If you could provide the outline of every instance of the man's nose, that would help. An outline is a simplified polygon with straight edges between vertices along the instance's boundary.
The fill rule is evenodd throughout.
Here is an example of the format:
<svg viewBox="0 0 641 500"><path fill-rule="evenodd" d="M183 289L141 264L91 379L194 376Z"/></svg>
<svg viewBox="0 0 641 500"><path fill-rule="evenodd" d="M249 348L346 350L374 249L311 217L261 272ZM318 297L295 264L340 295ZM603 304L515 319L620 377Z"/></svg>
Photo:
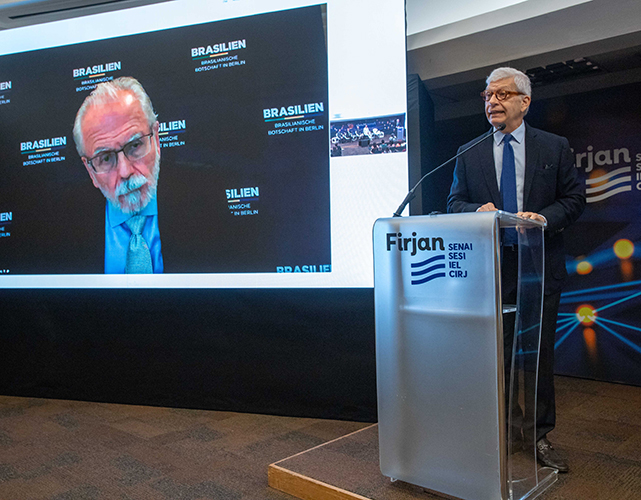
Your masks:
<svg viewBox="0 0 641 500"><path fill-rule="evenodd" d="M124 178L128 178L133 174L135 169L132 162L126 157L123 151L119 151L117 157L117 169L119 177Z"/></svg>

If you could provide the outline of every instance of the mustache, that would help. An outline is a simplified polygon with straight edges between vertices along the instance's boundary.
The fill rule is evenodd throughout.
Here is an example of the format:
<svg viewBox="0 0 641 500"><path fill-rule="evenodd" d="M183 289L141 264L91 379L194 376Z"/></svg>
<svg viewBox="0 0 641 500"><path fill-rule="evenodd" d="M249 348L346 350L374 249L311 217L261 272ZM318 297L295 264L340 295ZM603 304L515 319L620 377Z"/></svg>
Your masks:
<svg viewBox="0 0 641 500"><path fill-rule="evenodd" d="M126 180L119 184L115 191L115 196L121 196L126 195L138 189L139 189L147 183L147 179L144 175L140 174L134 174Z"/></svg>

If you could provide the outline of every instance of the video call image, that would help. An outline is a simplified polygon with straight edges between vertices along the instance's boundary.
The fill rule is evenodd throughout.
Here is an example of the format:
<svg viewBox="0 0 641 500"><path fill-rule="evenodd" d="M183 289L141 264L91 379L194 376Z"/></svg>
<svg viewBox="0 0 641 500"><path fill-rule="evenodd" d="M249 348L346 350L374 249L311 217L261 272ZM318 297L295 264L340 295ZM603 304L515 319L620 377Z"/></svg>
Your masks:
<svg viewBox="0 0 641 500"><path fill-rule="evenodd" d="M138 230L150 246L152 273L276 273L296 269L331 272L330 175L327 30L324 4L0 56L0 269L3 274L124 274L126 237ZM145 216L138 229L132 229L133 222L132 214Z"/></svg>
<svg viewBox="0 0 641 500"><path fill-rule="evenodd" d="M396 115L348 120L332 121L330 127L331 157L403 152L407 151L405 121L405 115Z"/></svg>

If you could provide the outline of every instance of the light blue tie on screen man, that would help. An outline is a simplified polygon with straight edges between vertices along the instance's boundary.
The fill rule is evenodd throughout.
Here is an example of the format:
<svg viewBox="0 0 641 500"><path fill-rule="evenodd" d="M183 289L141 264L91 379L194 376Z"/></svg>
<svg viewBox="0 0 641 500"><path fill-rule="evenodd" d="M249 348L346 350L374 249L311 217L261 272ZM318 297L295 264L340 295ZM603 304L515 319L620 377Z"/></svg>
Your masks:
<svg viewBox="0 0 641 500"><path fill-rule="evenodd" d="M146 216L139 215L131 218L126 223L132 233L129 241L125 269L125 273L130 274L148 274L153 272L152 261L149 246L142 235L142 231L146 221Z"/></svg>

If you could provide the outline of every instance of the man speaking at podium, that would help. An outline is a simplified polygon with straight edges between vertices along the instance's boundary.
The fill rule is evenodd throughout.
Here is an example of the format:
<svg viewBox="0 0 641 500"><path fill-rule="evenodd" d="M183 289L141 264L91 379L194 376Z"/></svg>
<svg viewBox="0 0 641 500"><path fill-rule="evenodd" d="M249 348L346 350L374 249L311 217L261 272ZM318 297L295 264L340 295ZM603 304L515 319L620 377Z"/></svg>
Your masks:
<svg viewBox="0 0 641 500"><path fill-rule="evenodd" d="M487 88L480 94L485 102L485 115L495 129L504 124L506 128L494 134L493 142L487 141L459 157L456 164L453 182L448 199L448 212L466 212L503 210L527 218L545 222L545 283L538 383L536 424L537 428L537 458L543 465L555 468L562 472L568 472L568 464L552 447L546 436L555 427L554 368L554 348L557 316L562 287L567 277L562 230L580 217L585 205L585 190L574 167L573 157L567 139L529 126L523 121L531 102L531 85L528 76L514 68L502 67L494 70L487 79ZM503 239L502 290L504 303L516 303L517 255L516 239L507 232ZM505 339L506 353L511 352L513 328L506 320Z"/></svg>

